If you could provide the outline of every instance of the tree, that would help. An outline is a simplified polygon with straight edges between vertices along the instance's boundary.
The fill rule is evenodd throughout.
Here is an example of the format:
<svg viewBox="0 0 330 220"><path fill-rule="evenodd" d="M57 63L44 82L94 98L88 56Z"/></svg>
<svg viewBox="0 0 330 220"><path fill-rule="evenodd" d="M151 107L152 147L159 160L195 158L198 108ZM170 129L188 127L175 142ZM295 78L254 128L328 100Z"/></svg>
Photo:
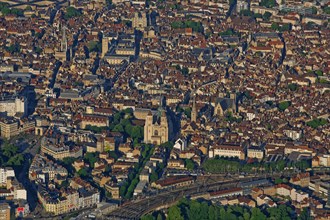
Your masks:
<svg viewBox="0 0 330 220"><path fill-rule="evenodd" d="M208 214L209 212L208 219L211 220L217 220L218 218L218 216L216 208L212 205L209 206Z"/></svg>
<svg viewBox="0 0 330 220"><path fill-rule="evenodd" d="M279 184L283 183L283 180L280 178L276 178L275 180L275 184Z"/></svg>
<svg viewBox="0 0 330 220"><path fill-rule="evenodd" d="M311 13L315 15L316 13L317 15L317 9L314 5L311 9Z"/></svg>
<svg viewBox="0 0 330 220"><path fill-rule="evenodd" d="M275 30L279 30L279 25L277 23L272 23L271 28L271 29Z"/></svg>
<svg viewBox="0 0 330 220"><path fill-rule="evenodd" d="M18 53L19 53L21 49L20 44L16 43L15 44L11 44L8 48L7 46L7 51L11 53L11 54Z"/></svg>
<svg viewBox="0 0 330 220"><path fill-rule="evenodd" d="M133 109L131 108L127 108L122 111L126 114L132 115L133 113Z"/></svg>
<svg viewBox="0 0 330 220"><path fill-rule="evenodd" d="M278 106L279 110L282 111L283 111L288 108L291 104L291 102L289 101L284 101L278 104Z"/></svg>
<svg viewBox="0 0 330 220"><path fill-rule="evenodd" d="M249 220L250 218L251 217L249 212L245 212L243 215L243 219L245 220Z"/></svg>
<svg viewBox="0 0 330 220"><path fill-rule="evenodd" d="M176 21L171 23L171 27L174 29L183 28L193 28L191 29L195 32L203 32L203 27L201 22L197 22L189 20L187 21Z"/></svg>
<svg viewBox="0 0 330 220"><path fill-rule="evenodd" d="M182 217L180 209L176 206L173 206L169 208L168 213L168 218L166 219L171 220L184 220L184 218Z"/></svg>
<svg viewBox="0 0 330 220"><path fill-rule="evenodd" d="M315 119L306 123L307 125L307 126L311 127L315 129L320 126L326 125L328 123L326 119L322 118L319 118Z"/></svg>
<svg viewBox="0 0 330 220"><path fill-rule="evenodd" d="M41 54L42 50L40 47L35 47L34 49L37 54Z"/></svg>
<svg viewBox="0 0 330 220"><path fill-rule="evenodd" d="M8 160L7 165L14 166L21 166L24 161L24 158L22 154L18 154L12 157Z"/></svg>
<svg viewBox="0 0 330 220"><path fill-rule="evenodd" d="M236 35L237 34L235 30L231 28L230 28L225 31L219 33L220 36L227 36Z"/></svg>
<svg viewBox="0 0 330 220"><path fill-rule="evenodd" d="M247 16L252 16L253 14L253 12L249 11L251 10L245 9L240 11L240 15Z"/></svg>
<svg viewBox="0 0 330 220"><path fill-rule="evenodd" d="M102 48L102 47L101 43L94 41L90 41L88 44L88 48L89 52L101 52Z"/></svg>
<svg viewBox="0 0 330 220"><path fill-rule="evenodd" d="M77 9L71 6L70 6L68 7L67 7L65 15L65 18L68 19L81 16L82 15L81 11L80 11Z"/></svg>
<svg viewBox="0 0 330 220"><path fill-rule="evenodd" d="M190 159L186 159L185 162L185 167L189 170L191 171L195 169L195 163Z"/></svg>
<svg viewBox="0 0 330 220"><path fill-rule="evenodd" d="M268 8L272 8L276 5L276 1L274 0L261 0L260 5Z"/></svg>
<svg viewBox="0 0 330 220"><path fill-rule="evenodd" d="M253 17L256 18L263 18L263 15L259 13L254 13Z"/></svg>
<svg viewBox="0 0 330 220"><path fill-rule="evenodd" d="M299 218L298 216L298 220L312 220L312 217L311 217L308 209L307 208L303 208L302 213L301 211Z"/></svg>
<svg viewBox="0 0 330 220"><path fill-rule="evenodd" d="M292 83L288 85L288 88L292 91L296 91L298 87L298 85L296 83Z"/></svg>
<svg viewBox="0 0 330 220"><path fill-rule="evenodd" d="M189 107L184 109L184 114L189 118L191 118L191 113L192 109Z"/></svg>
<svg viewBox="0 0 330 220"><path fill-rule="evenodd" d="M127 185L122 185L120 188L119 192L121 197L123 197L125 195L127 187L125 186Z"/></svg>
<svg viewBox="0 0 330 220"><path fill-rule="evenodd" d="M319 70L316 70L315 73L317 76L323 76L323 71Z"/></svg>
<svg viewBox="0 0 330 220"><path fill-rule="evenodd" d="M326 6L323 10L325 12L323 13L330 14L330 6Z"/></svg>
<svg viewBox="0 0 330 220"><path fill-rule="evenodd" d="M158 179L158 174L154 171L153 171L150 176L150 181L153 182L157 181Z"/></svg>
<svg viewBox="0 0 330 220"><path fill-rule="evenodd" d="M84 178L88 176L88 171L85 169L87 168L83 168L78 171L78 175L82 178Z"/></svg>
<svg viewBox="0 0 330 220"><path fill-rule="evenodd" d="M181 71L183 75L187 76L189 73L189 69L187 67L183 67Z"/></svg>
<svg viewBox="0 0 330 220"><path fill-rule="evenodd" d="M263 19L267 21L269 21L271 16L273 15L269 12L267 10L263 15Z"/></svg>
<svg viewBox="0 0 330 220"><path fill-rule="evenodd" d="M92 168L94 167L94 164L97 160L97 158L95 154L90 152L87 152L84 157L85 162L89 163Z"/></svg>
<svg viewBox="0 0 330 220"><path fill-rule="evenodd" d="M8 158L12 157L13 156L17 153L18 153L18 147L9 143L8 141L4 141L2 148L3 154L5 156Z"/></svg>
<svg viewBox="0 0 330 220"><path fill-rule="evenodd" d="M130 138L136 139L134 138L141 139L143 138L143 128L140 126L133 126L132 131L130 136L132 137Z"/></svg>
<svg viewBox="0 0 330 220"><path fill-rule="evenodd" d="M62 187L65 188L66 188L71 184L66 180L64 181L60 184L61 189Z"/></svg>
<svg viewBox="0 0 330 220"><path fill-rule="evenodd" d="M290 220L291 219L290 214L292 210L290 207L282 204L283 205L281 205L277 207L268 208L267 210L270 216L270 218L275 220L276 219Z"/></svg>
<svg viewBox="0 0 330 220"><path fill-rule="evenodd" d="M154 220L154 217L150 214L148 215L143 216L142 215L141 220Z"/></svg>
<svg viewBox="0 0 330 220"><path fill-rule="evenodd" d="M122 125L120 124L119 124L115 126L112 131L117 132L124 132L124 129Z"/></svg>
<svg viewBox="0 0 330 220"><path fill-rule="evenodd" d="M267 219L265 215L266 214L264 214L259 210L261 209L256 208L252 208L251 215L251 220L265 220Z"/></svg>

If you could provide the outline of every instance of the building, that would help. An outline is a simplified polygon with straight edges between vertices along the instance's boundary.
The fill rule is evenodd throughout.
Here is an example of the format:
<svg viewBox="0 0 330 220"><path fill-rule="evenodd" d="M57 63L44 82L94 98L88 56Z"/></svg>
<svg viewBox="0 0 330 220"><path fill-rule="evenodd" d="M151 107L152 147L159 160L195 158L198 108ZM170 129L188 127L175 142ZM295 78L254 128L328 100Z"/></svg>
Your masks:
<svg viewBox="0 0 330 220"><path fill-rule="evenodd" d="M196 122L197 120L197 116L198 112L197 114L196 101L194 96L192 111L191 112L191 120L192 122Z"/></svg>
<svg viewBox="0 0 330 220"><path fill-rule="evenodd" d="M11 98L0 100L0 113L6 113L7 116L14 116L18 113L22 114L21 115L21 116L25 116L27 113L28 106L28 102L26 98L24 97L20 97L18 98Z"/></svg>
<svg viewBox="0 0 330 220"><path fill-rule="evenodd" d="M224 116L226 112L230 112L235 113L237 112L236 98L236 94L230 94L230 98L226 98L221 92L219 99L218 97L215 102L214 113L215 116Z"/></svg>
<svg viewBox="0 0 330 220"><path fill-rule="evenodd" d="M14 177L15 177L15 173L13 169L11 168L0 168L0 185L4 186L7 185L7 178Z"/></svg>
<svg viewBox="0 0 330 220"><path fill-rule="evenodd" d="M51 213L55 215L59 215L85 208L95 207L100 201L100 193L96 189L92 187L88 184L85 184L83 180L76 178L76 180L72 179L71 183L69 187L57 189L46 187L46 185L41 183L37 185L37 194L39 201L42 205L46 212ZM85 187L80 186L81 183L83 183ZM72 184L73 182L77 184L74 185ZM74 181L79 181L77 183Z"/></svg>
<svg viewBox="0 0 330 220"><path fill-rule="evenodd" d="M219 145L212 147L209 151L209 157L212 158L217 156L221 157L236 157L241 160L245 160L246 155L245 152L245 148L241 146L237 145Z"/></svg>
<svg viewBox="0 0 330 220"><path fill-rule="evenodd" d="M168 118L166 114L166 110L160 108L156 115L153 115L150 111L146 118L146 120L144 128L144 142L147 143L154 144L158 145L166 142L170 140L170 123Z"/></svg>
<svg viewBox="0 0 330 220"><path fill-rule="evenodd" d="M88 126L87 125L95 126L100 127L105 127L109 126L109 117L105 116L97 115L84 115L82 119L81 120L81 128L84 129Z"/></svg>
<svg viewBox="0 0 330 220"><path fill-rule="evenodd" d="M238 0L237 3L236 8L236 12L239 13L243 10L248 10L249 8L249 6L248 1L240 0Z"/></svg>
<svg viewBox="0 0 330 220"><path fill-rule="evenodd" d="M35 129L35 121L27 118L20 120L17 119L6 117L0 119L0 136L8 139L21 133L25 132L34 131Z"/></svg>
<svg viewBox="0 0 330 220"><path fill-rule="evenodd" d="M210 192L210 198L212 199L216 199L232 196L243 195L243 189L239 187L234 188L221 190L220 191Z"/></svg>
<svg viewBox="0 0 330 220"><path fill-rule="evenodd" d="M247 157L250 158L255 158L259 160L259 161L263 159L264 155L264 151L258 147L252 147L252 146L248 148L247 151Z"/></svg>
<svg viewBox="0 0 330 220"><path fill-rule="evenodd" d="M11 209L9 204L7 203L0 203L0 220L8 220L12 219L10 217L10 211Z"/></svg>
<svg viewBox="0 0 330 220"><path fill-rule="evenodd" d="M310 175L307 171L307 173L300 173L290 179L290 183L295 184L293 185L298 185L302 187L308 187L310 182Z"/></svg>
<svg viewBox="0 0 330 220"><path fill-rule="evenodd" d="M55 52L55 58L62 61L66 61L68 57L67 58L68 44L66 33L66 28L64 25L62 28L62 38L60 44L60 48L56 51Z"/></svg>
<svg viewBox="0 0 330 220"><path fill-rule="evenodd" d="M157 181L152 183L151 186L158 189L163 189L175 187L182 187L192 185L190 184L194 183L194 178L190 176L179 176L175 177L172 177Z"/></svg>
<svg viewBox="0 0 330 220"><path fill-rule="evenodd" d="M187 147L187 140L184 138L181 138L177 139L173 147L174 149L178 149L180 151L184 151Z"/></svg>
<svg viewBox="0 0 330 220"><path fill-rule="evenodd" d="M139 195L143 193L148 182L143 180L139 181L139 182L134 190L134 194L135 196Z"/></svg>
<svg viewBox="0 0 330 220"><path fill-rule="evenodd" d="M142 13L136 12L132 21L132 25L135 29L143 31L144 29L145 28L146 28L148 24L147 23L147 15L146 13Z"/></svg>
<svg viewBox="0 0 330 220"><path fill-rule="evenodd" d="M29 177L30 181L39 180L46 183L49 181L54 180L56 176L67 177L68 173L68 172L65 168L49 159L47 157L37 153L33 160L29 169Z"/></svg>
<svg viewBox="0 0 330 220"><path fill-rule="evenodd" d="M120 189L118 185L111 182L109 182L105 184L105 189L109 192L110 192L113 199L119 199L120 197L120 192L119 188Z"/></svg>

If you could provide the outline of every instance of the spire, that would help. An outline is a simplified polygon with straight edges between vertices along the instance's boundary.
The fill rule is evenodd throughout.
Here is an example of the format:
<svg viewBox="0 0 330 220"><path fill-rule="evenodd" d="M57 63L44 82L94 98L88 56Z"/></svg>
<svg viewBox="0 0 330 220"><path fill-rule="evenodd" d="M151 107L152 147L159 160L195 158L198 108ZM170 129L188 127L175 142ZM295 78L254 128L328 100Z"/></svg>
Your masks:
<svg viewBox="0 0 330 220"><path fill-rule="evenodd" d="M196 122L197 120L197 116L196 101L195 97L194 95L193 101L193 105L191 115L191 121Z"/></svg>
<svg viewBox="0 0 330 220"><path fill-rule="evenodd" d="M67 41L66 32L66 28L63 24L62 29L62 33L61 48L61 52L66 52L67 50Z"/></svg>

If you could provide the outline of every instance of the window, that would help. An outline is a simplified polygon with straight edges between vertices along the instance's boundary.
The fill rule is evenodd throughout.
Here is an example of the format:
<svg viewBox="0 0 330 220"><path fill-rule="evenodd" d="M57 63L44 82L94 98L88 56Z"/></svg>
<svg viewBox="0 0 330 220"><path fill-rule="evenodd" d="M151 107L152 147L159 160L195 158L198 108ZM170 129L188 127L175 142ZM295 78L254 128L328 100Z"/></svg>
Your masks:
<svg viewBox="0 0 330 220"><path fill-rule="evenodd" d="M158 130L155 130L154 132L154 136L158 136Z"/></svg>

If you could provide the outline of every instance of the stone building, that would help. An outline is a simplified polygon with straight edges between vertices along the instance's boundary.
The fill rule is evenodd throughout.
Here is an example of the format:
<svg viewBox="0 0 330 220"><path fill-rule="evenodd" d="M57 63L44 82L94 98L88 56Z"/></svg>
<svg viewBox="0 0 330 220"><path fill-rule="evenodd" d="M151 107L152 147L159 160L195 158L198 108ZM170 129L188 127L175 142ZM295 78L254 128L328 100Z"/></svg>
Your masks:
<svg viewBox="0 0 330 220"><path fill-rule="evenodd" d="M229 112L236 113L237 111L237 107L236 102L237 104L236 95L237 94L230 94L230 97L228 98L224 97L224 95L220 93L220 97L216 99L215 103L214 112L214 116L224 116L226 112L231 111Z"/></svg>
<svg viewBox="0 0 330 220"><path fill-rule="evenodd" d="M138 30L144 30L145 27L147 27L147 14L145 13L140 13L136 12L133 19L132 24L133 28L134 28Z"/></svg>
<svg viewBox="0 0 330 220"><path fill-rule="evenodd" d="M167 114L167 111L161 107L160 107L156 113L157 114L153 114L150 110L146 118L144 129L144 142L146 143L159 145L168 141L171 139L172 125L170 119Z"/></svg>

